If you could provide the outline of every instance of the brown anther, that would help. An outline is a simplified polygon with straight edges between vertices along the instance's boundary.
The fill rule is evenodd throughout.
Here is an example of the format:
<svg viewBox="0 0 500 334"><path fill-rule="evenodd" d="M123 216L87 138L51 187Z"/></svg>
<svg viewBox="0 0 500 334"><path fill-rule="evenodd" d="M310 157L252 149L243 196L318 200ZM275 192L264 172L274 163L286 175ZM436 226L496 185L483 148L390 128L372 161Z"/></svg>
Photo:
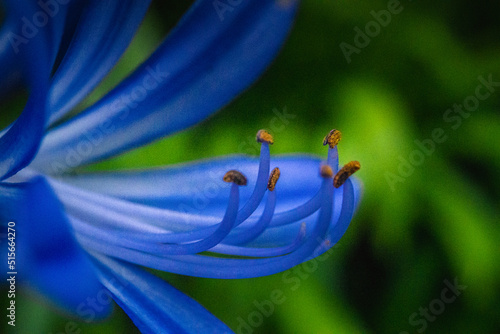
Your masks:
<svg viewBox="0 0 500 334"><path fill-rule="evenodd" d="M247 185L247 180L245 176L240 172L236 170L230 170L224 175L223 180L224 181L230 183L234 183L240 186L244 186Z"/></svg>
<svg viewBox="0 0 500 334"><path fill-rule="evenodd" d="M357 161L351 161L343 166L335 176L334 179L333 183L335 188L339 188L350 176L360 169L360 163Z"/></svg>
<svg viewBox="0 0 500 334"><path fill-rule="evenodd" d="M269 178L267 187L269 191L274 191L276 184L280 176L280 171L278 167L277 167L272 170L272 171Z"/></svg>
<svg viewBox="0 0 500 334"><path fill-rule="evenodd" d="M328 165L321 165L320 170L320 176L324 178L332 178L333 176L333 172L330 166Z"/></svg>
<svg viewBox="0 0 500 334"><path fill-rule="evenodd" d="M262 129L257 132L256 137L257 142L262 143L266 142L267 143L271 145L274 143L274 140L271 134L267 131L263 129Z"/></svg>
<svg viewBox="0 0 500 334"><path fill-rule="evenodd" d="M324 147L325 146L328 144L330 148L334 148L338 143L341 140L342 136L341 132L338 130L334 129L329 132L329 134L324 138L323 143Z"/></svg>

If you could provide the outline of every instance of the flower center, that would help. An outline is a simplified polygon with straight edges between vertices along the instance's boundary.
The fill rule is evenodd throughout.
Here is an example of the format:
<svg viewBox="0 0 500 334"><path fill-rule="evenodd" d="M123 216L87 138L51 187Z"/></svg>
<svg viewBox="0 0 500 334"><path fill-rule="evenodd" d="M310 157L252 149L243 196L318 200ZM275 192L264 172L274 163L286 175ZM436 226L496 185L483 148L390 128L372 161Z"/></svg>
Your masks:
<svg viewBox="0 0 500 334"><path fill-rule="evenodd" d="M165 233L145 232L138 235L136 231L121 229L119 238L114 226L121 226L120 222L94 226L86 222L74 222L78 237L85 247L119 258L125 256L134 262L175 273L206 277L233 278L253 277L267 275L285 270L326 251L338 241L347 228L355 210L357 198L356 191L349 177L361 167L358 161L350 161L339 170L337 145L342 136L339 130L331 130L323 142L328 148L327 162L319 166L319 175L322 179L320 189L308 200L290 209L276 212L280 185L285 188L291 184L277 183L283 171L277 167L270 171L270 156L269 147L275 140L266 130L260 130L256 136L256 140L261 143L260 161L255 186L248 200L240 207L239 187L247 185L247 177L241 172L232 168L222 177L223 181L231 183L226 211L223 218L217 224L205 225L201 224L191 231L176 232L168 230L169 221L165 221ZM264 207L262 213L257 216L253 214L264 199Z"/></svg>

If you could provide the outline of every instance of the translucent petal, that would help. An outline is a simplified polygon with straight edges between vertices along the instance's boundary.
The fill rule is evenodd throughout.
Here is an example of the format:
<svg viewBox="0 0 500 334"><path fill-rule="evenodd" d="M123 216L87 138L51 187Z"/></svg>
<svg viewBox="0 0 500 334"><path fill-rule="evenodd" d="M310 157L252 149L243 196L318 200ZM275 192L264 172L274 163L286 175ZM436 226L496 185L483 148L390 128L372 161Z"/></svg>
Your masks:
<svg viewBox="0 0 500 334"><path fill-rule="evenodd" d="M67 176L51 182L70 215L89 222L99 222L99 226L111 230L115 236L125 237L130 233L136 234L140 231L144 240L170 242L189 242L203 238L213 232L222 217L227 206L228 185L222 181L222 177L227 170L237 168L248 177L248 186L239 188L243 197L240 203L240 208L251 197L252 189L259 170L259 163L257 159L241 156L232 156L223 158L173 166L159 170L120 172ZM283 214L287 210L308 202L307 196L313 197L320 188L320 180L318 173L319 159L311 156L282 156L272 162L281 168L281 176L276 190L277 194L276 216L281 217L280 226L297 221L313 221L315 217L308 217L319 208L319 196L316 196L318 204L309 214ZM288 229L277 229L271 233L264 233L265 237L274 240L271 245L287 245L295 239L299 226ZM233 230L241 238L259 219L264 209L264 202L241 228ZM230 236L228 238L228 243L239 243ZM150 201L157 205L150 206Z"/></svg>
<svg viewBox="0 0 500 334"><path fill-rule="evenodd" d="M323 181L322 192L322 202L320 212L312 233L307 236L307 240L295 251L287 255L262 259L231 259L200 255L163 256L150 254L143 252L98 242L92 238L78 235L78 238L85 247L100 252L135 263L157 269L185 275L216 278L237 278L256 277L272 274L286 270L327 250L323 240L329 229L333 227L333 233L337 236L344 231L351 219L356 205L355 201L354 188L350 179L339 189L343 191L343 200L341 212L338 221L332 223L332 206L333 186L330 179ZM338 233L334 230L338 227Z"/></svg>
<svg viewBox="0 0 500 334"><path fill-rule="evenodd" d="M156 52L128 78L95 105L73 119L52 130L45 138L37 158L33 163L33 167L51 174L61 173L74 167L103 159L145 144L197 123L222 107L253 82L264 70L275 56L288 32L296 9L296 1L285 2L272 0L240 3L225 20L220 21L214 10L212 1L201 0L196 3Z"/></svg>
<svg viewBox="0 0 500 334"><path fill-rule="evenodd" d="M128 46L145 14L149 5L149 0L138 1L128 0L110 0L106 1L91 0L83 11L69 47L52 80L49 95L49 102L51 113L50 124L59 119L85 97L104 77L113 67Z"/></svg>

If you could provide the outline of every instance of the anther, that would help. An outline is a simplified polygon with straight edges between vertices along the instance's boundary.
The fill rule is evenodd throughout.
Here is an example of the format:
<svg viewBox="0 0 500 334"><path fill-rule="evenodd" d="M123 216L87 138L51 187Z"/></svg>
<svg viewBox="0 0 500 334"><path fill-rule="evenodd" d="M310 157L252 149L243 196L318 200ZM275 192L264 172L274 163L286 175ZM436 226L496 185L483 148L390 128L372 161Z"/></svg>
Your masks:
<svg viewBox="0 0 500 334"><path fill-rule="evenodd" d="M256 137L257 142L262 143L266 142L267 143L271 145L274 143L274 140L271 134L267 131L263 129L262 129L257 132Z"/></svg>
<svg viewBox="0 0 500 334"><path fill-rule="evenodd" d="M277 167L272 170L272 171L269 178L267 187L269 191L274 191L276 184L280 176L280 171L278 167Z"/></svg>
<svg viewBox="0 0 500 334"><path fill-rule="evenodd" d="M323 144L324 146L329 145L329 147L333 149L338 143L341 140L342 136L341 132L338 130L334 129L330 131L328 135L324 137Z"/></svg>
<svg viewBox="0 0 500 334"><path fill-rule="evenodd" d="M247 180L245 176L240 172L236 170L230 170L224 175L223 180L224 181L230 183L234 183L240 186L244 186L247 185Z"/></svg>
<svg viewBox="0 0 500 334"><path fill-rule="evenodd" d="M320 176L324 178L332 178L333 176L333 172L331 167L327 165L321 165L320 170Z"/></svg>
<svg viewBox="0 0 500 334"><path fill-rule="evenodd" d="M339 188L350 176L360 169L360 163L357 161L351 161L343 166L335 176L334 179L334 183L333 183L335 188Z"/></svg>

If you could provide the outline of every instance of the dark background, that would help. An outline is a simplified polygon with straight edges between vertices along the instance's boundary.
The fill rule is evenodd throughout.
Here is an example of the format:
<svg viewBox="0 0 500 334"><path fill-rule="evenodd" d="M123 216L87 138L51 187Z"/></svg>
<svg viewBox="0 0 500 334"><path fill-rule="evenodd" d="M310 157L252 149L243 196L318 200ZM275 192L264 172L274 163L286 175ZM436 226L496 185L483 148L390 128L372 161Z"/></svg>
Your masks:
<svg viewBox="0 0 500 334"><path fill-rule="evenodd" d="M316 262L287 273L262 278L233 281L192 278L159 273L177 287L196 299L237 332L243 318L246 323L263 319L261 325L251 326L253 333L497 333L500 326L499 204L500 134L500 86L493 87L490 95L464 113L446 112L455 105L472 101L481 77L500 83L500 2L459 1L440 3L429 1L402 1L388 23L371 33L369 44L358 49L347 62L340 45L345 42L355 47L356 26L363 31L374 18L370 12L386 9L393 1L317 1L303 1L296 23L282 52L263 77L250 89L216 115L189 130L109 161L92 166L90 170L156 166L233 153L249 153L248 139L260 128L269 128L276 111L293 114L288 123L274 129L275 143L272 153L308 152L326 156L325 148L321 144L324 135L333 127L343 131L343 139L339 146L341 161L360 160L362 167L358 174L365 187L362 203L347 232L324 262ZM138 330L117 306L110 321L90 325L65 317L41 301L31 292L23 290L18 300L18 333L64 333L68 321L75 321L82 333L134 333ZM156 1L134 42L118 67L81 108L98 98L130 71L153 50L188 5L172 1ZM276 288L283 293L282 304L274 304L272 313L266 314L257 308L270 298ZM442 290L455 283L467 287L456 296Z"/></svg>

